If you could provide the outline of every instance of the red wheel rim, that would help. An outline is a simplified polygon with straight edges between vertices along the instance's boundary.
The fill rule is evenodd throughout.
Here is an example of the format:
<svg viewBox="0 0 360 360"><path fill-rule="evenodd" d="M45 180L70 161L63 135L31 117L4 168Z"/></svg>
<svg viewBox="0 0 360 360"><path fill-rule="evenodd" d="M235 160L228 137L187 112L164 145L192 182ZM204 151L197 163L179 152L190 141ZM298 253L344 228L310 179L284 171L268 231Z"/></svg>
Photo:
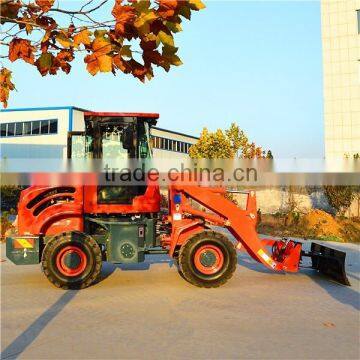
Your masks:
<svg viewBox="0 0 360 360"><path fill-rule="evenodd" d="M57 255L56 260L56 264L57 268L60 272L62 274L69 277L73 277L77 276L82 273L85 269L87 264L87 259L86 255L84 251L78 247L74 246L65 246ZM75 259L76 261L75 266L68 266L69 259Z"/></svg>
<svg viewBox="0 0 360 360"><path fill-rule="evenodd" d="M207 275L211 275L216 273L222 268L224 261L224 256L222 250L218 247L214 245L203 245L195 252L194 259L194 263L197 270L202 273Z"/></svg>

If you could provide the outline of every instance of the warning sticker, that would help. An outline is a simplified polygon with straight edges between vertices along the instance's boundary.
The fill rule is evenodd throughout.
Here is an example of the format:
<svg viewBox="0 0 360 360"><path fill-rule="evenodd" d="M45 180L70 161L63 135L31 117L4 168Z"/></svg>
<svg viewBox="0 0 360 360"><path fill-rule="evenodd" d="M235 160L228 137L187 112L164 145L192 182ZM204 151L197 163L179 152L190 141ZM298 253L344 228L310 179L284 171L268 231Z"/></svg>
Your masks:
<svg viewBox="0 0 360 360"><path fill-rule="evenodd" d="M34 246L34 239L33 239L17 238L19 239L15 239L13 244L14 248L18 249L25 248L33 248Z"/></svg>
<svg viewBox="0 0 360 360"><path fill-rule="evenodd" d="M257 252L260 257L273 268L275 268L276 264L272 259L272 258L267 255L263 250L264 249L261 249Z"/></svg>

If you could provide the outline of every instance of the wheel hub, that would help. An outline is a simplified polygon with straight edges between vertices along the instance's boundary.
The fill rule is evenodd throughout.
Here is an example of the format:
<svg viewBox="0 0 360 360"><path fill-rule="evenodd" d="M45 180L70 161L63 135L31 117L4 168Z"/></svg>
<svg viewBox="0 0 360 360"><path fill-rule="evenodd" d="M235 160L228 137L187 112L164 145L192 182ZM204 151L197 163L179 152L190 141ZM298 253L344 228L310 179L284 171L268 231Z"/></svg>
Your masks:
<svg viewBox="0 0 360 360"><path fill-rule="evenodd" d="M221 270L223 266L224 262L224 256L223 252L220 247L215 245L209 244L208 245L204 245L198 248L195 253L194 258L194 264L197 270L202 273L206 275L211 275L215 274Z"/></svg>
<svg viewBox="0 0 360 360"><path fill-rule="evenodd" d="M84 251L80 248L76 246L66 246L57 254L56 259L56 264L57 268L61 274L70 277L78 276L84 271L87 265L87 257Z"/></svg>
<svg viewBox="0 0 360 360"><path fill-rule="evenodd" d="M64 255L64 261L63 259L65 266L66 266L71 269L75 269L80 265L81 261L81 259L79 255L75 252L69 252Z"/></svg>
<svg viewBox="0 0 360 360"><path fill-rule="evenodd" d="M200 261L202 265L206 267L210 267L214 265L216 261L216 256L213 251L207 250L209 251L204 251L200 256Z"/></svg>

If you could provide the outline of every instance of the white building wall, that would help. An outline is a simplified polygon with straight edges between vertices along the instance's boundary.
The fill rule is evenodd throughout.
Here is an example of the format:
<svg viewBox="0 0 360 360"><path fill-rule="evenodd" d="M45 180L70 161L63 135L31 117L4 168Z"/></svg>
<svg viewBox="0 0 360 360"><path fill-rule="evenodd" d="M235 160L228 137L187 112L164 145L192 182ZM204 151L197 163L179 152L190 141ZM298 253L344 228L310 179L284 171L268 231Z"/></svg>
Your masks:
<svg viewBox="0 0 360 360"><path fill-rule="evenodd" d="M160 137L192 144L196 143L198 139L184 134L180 134L165 130L157 128L153 128L150 135ZM155 148L153 148L153 154L154 158L163 159L169 158L178 159L188 159L189 157L187 153L183 153L174 151Z"/></svg>
<svg viewBox="0 0 360 360"><path fill-rule="evenodd" d="M69 109L62 109L60 110L36 110L10 111L0 112L0 123L5 123L40 120L54 119L58 119L58 130L57 134L41 135L29 135L23 136L1 137L0 140L0 150L1 158L60 158L66 156L67 136L69 125Z"/></svg>
<svg viewBox="0 0 360 360"><path fill-rule="evenodd" d="M360 26L357 12L360 8L360 0L322 0L321 4L322 24L323 62L324 84L324 109L325 131L325 153L327 158L350 156L360 152L360 37L359 30Z"/></svg>
<svg viewBox="0 0 360 360"><path fill-rule="evenodd" d="M85 131L85 125L84 116L84 112L79 110L74 109L73 112L72 127L72 131Z"/></svg>

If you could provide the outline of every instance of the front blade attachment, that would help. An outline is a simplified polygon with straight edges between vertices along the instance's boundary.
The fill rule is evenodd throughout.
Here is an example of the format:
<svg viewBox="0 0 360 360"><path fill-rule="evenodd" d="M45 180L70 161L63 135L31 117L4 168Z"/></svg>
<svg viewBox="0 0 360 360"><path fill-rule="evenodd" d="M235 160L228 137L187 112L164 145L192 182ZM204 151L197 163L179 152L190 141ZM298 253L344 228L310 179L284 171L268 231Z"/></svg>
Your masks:
<svg viewBox="0 0 360 360"><path fill-rule="evenodd" d="M346 274L345 269L345 263L346 253L342 251L337 250L315 243L311 243L311 251L302 255L311 256L312 262L312 268L318 271L334 280L339 283L344 285L351 286Z"/></svg>

